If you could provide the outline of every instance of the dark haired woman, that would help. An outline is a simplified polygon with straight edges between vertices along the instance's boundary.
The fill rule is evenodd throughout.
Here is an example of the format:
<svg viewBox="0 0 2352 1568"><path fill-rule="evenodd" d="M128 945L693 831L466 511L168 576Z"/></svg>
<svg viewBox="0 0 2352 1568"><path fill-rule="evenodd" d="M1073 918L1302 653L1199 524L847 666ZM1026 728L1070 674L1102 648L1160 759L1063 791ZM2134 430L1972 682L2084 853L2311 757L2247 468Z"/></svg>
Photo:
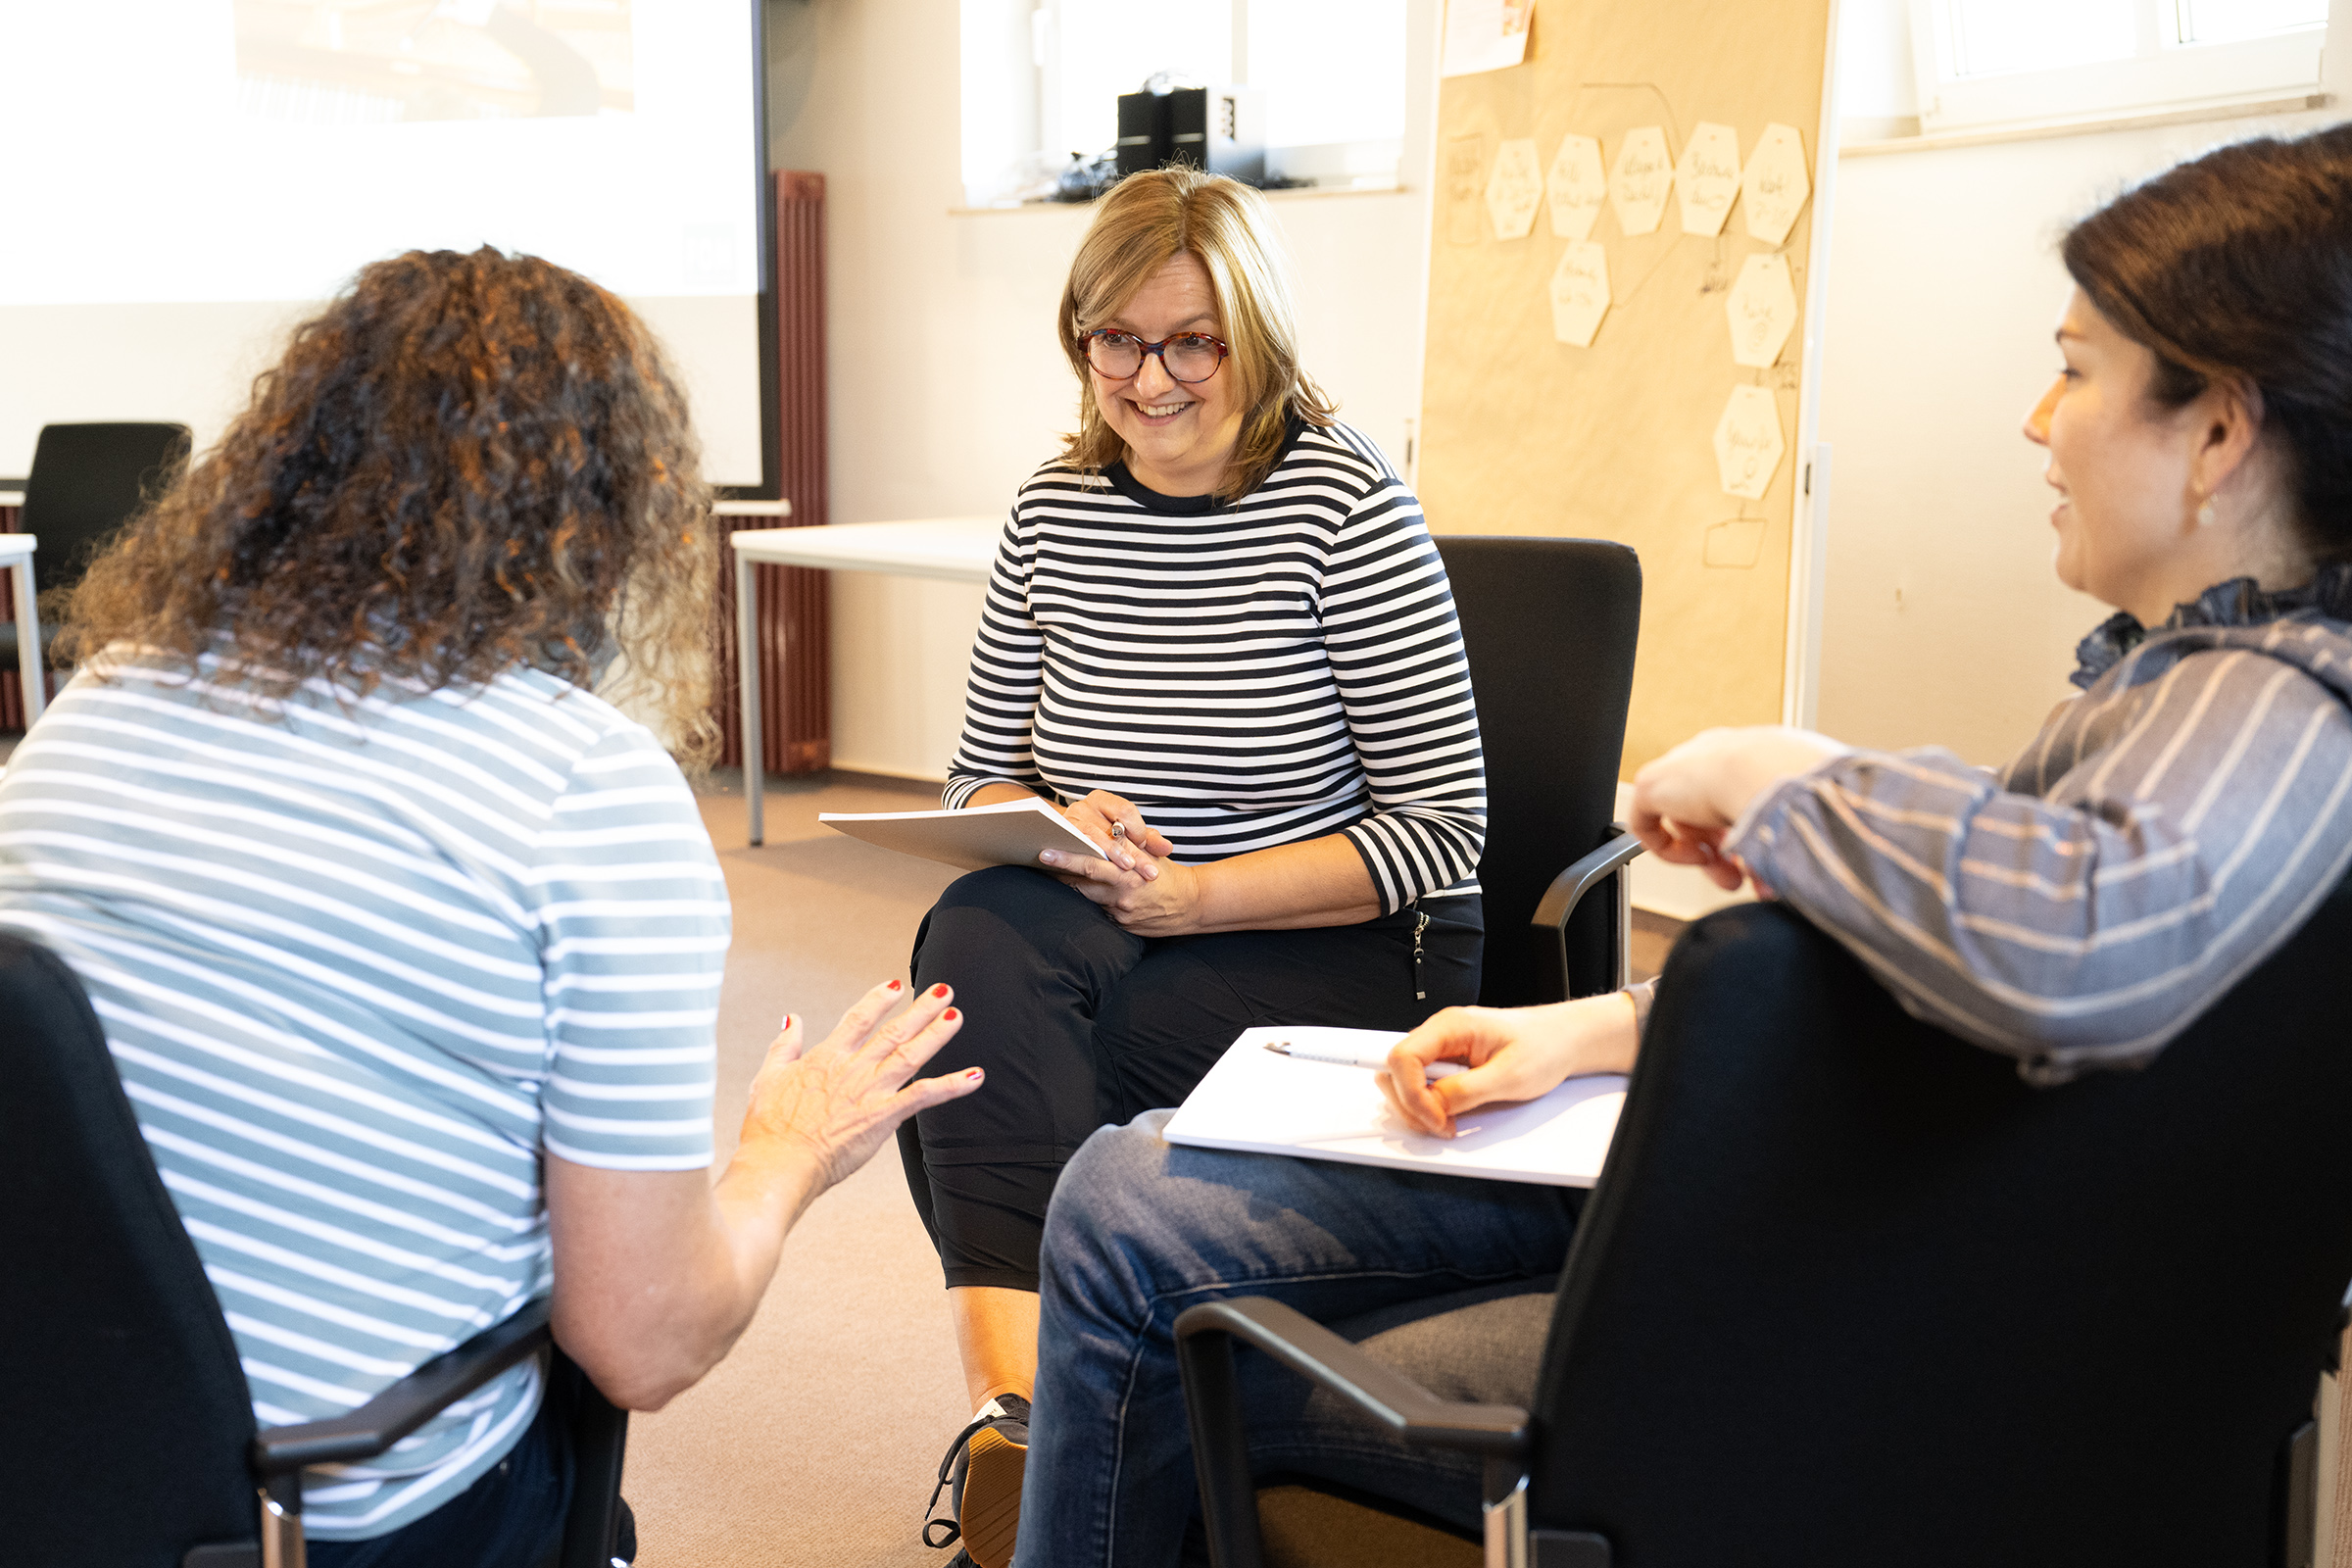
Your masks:
<svg viewBox="0 0 2352 1568"><path fill-rule="evenodd" d="M612 1399L655 1409L723 1357L760 1300L796 1216L915 1109L970 1091L977 1075L904 1085L958 1023L943 994L883 1024L903 986L876 987L821 1044L790 1019L755 1083L737 1154L711 1183L714 1019L730 911L718 865L678 768L656 736L606 698L625 700L691 750L703 733L712 553L685 406L647 332L617 299L561 268L491 252L410 254L371 266L294 340L220 444L89 569L66 632L82 668L13 757L0 795L0 926L59 952L85 984L157 1165L222 1307L263 1426L333 1417L552 1289L557 1339ZM309 1471L304 1519L314 1564L533 1564L558 1542L572 1461L529 1363L462 1400L377 1460Z"/></svg>
<svg viewBox="0 0 2352 1568"><path fill-rule="evenodd" d="M2292 933L2352 866L2352 127L2228 147L2149 180L2076 226L2063 248L2076 287L2056 333L2064 368L2025 428L2049 454L2059 576L2119 610L2081 646L2077 697L1998 774L1940 752L1869 753L1791 729L1711 730L1650 763L1637 778L1636 825L1654 854L1771 889L1856 952L1911 1012L2016 1061L2035 1084L2144 1064ZM1069 1167L1048 1224L1043 1324L1021 1563L1175 1564L1194 1490L1169 1324L1186 1304L1225 1294L1271 1295L1327 1319L1553 1272L1564 1258L1577 1204L1555 1190L1169 1147L1150 1115L1096 1135ZM1427 1132L1449 1133L1458 1110L1542 1093L1571 1074L1628 1069L1639 1048L1639 1005L1619 995L1517 1011L1447 1009L1397 1046L1383 1081L1401 1115ZM1261 1462L1396 1495L1475 1529L1477 1473L1290 1410ZM1462 1398L1525 1399L1533 1347L1464 1347ZM1425 1067L1450 1057L1471 1070L1430 1083Z"/></svg>
<svg viewBox="0 0 2352 1568"><path fill-rule="evenodd" d="M1416 502L1368 440L1343 426L1300 367L1287 265L1263 198L1231 180L1177 168L1129 176L1103 198L1073 261L1057 325L1081 391L1078 433L1020 488L994 566L947 806L1050 798L1110 857L981 871L949 887L916 938L915 982L951 981L978 1018L950 1056L988 1067L992 1094L920 1115L900 1133L909 1183L941 1254L974 1416L945 1464L969 1556L983 1568L1003 1568L1013 1543L1025 1405L1036 1367L1037 1249L1059 1167L1096 1127L1181 1101L1243 1028L1295 1021L1401 1030L1478 991L1481 933L1475 874L1484 841L1483 757L1449 587Z"/></svg>

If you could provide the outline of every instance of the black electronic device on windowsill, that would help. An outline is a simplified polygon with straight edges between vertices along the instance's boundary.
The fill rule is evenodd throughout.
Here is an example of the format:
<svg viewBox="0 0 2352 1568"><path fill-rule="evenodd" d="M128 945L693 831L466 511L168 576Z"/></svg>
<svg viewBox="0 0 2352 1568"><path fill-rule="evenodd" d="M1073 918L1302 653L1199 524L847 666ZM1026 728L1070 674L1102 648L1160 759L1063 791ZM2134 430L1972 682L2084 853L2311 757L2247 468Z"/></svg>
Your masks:
<svg viewBox="0 0 2352 1568"><path fill-rule="evenodd" d="M1245 86L1177 87L1164 93L1145 91L1121 95L1118 100L1116 162L1119 175L1182 162L1257 186L1267 182L1263 91Z"/></svg>

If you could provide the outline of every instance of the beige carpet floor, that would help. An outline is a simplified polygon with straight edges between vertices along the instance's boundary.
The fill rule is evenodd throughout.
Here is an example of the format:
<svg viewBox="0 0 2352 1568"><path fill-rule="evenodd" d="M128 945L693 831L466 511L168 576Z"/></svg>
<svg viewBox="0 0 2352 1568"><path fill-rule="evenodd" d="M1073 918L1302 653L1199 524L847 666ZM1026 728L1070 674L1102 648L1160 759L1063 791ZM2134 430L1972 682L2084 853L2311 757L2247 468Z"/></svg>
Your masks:
<svg viewBox="0 0 2352 1568"><path fill-rule="evenodd" d="M623 1491L638 1515L644 1568L929 1568L953 1555L919 1544L920 1511L942 1450L967 1417L935 1258L911 1205L894 1148L889 1145L861 1171L818 1201L794 1231L762 1309L728 1360L663 1411L633 1418ZM852 841L817 824L816 811L918 809L937 804L933 789L822 779L808 783L770 783L765 845L748 849L740 789L710 790L703 808L728 880L736 919L719 1017L721 1159L731 1149L747 1083L787 1008L826 1029L867 985L905 973L918 919L956 872Z"/></svg>

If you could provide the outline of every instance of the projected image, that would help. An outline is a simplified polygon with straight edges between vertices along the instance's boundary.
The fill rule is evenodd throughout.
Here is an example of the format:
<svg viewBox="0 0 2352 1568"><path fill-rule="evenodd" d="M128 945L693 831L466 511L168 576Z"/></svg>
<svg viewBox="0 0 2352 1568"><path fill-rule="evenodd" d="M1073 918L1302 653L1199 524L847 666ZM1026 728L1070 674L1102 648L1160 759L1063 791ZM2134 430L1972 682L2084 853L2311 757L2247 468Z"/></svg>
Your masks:
<svg viewBox="0 0 2352 1568"><path fill-rule="evenodd" d="M631 0L234 0L239 107L248 116L315 124L360 124L437 121L590 116L633 112Z"/></svg>

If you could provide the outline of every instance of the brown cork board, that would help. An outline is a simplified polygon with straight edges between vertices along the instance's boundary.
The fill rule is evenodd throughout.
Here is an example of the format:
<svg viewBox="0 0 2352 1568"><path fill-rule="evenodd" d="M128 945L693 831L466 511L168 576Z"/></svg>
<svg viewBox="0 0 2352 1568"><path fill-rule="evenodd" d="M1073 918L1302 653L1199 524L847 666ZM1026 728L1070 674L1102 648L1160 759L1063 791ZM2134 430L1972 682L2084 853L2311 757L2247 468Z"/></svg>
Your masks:
<svg viewBox="0 0 2352 1568"><path fill-rule="evenodd" d="M1641 637L1623 774L1707 725L1777 722L1782 714L1793 511L1804 463L1798 432L1816 200L1809 199L1779 246L1749 236L1742 195L1716 237L1687 234L1672 197L1655 232L1629 236L1606 205L1589 234L1605 252L1611 304L1589 348L1555 339L1550 283L1571 239L1555 235L1546 205L1522 238L1499 238L1486 194L1503 141L1531 137L1545 171L1568 134L1598 138L1603 169L1613 166L1629 130L1657 124L1674 159L1699 122L1731 125L1743 163L1773 122L1800 132L1806 177L1820 195L1819 136L1832 0L1540 0L1524 65L1441 82L1427 359L1417 486L1433 530L1443 532L1603 537L1635 546L1645 576ZM1737 365L1725 303L1749 255L1778 250L1788 265L1798 317L1773 366ZM1766 387L1777 406L1784 451L1764 495L1747 501L1725 492L1714 447L1717 423L1738 385Z"/></svg>

